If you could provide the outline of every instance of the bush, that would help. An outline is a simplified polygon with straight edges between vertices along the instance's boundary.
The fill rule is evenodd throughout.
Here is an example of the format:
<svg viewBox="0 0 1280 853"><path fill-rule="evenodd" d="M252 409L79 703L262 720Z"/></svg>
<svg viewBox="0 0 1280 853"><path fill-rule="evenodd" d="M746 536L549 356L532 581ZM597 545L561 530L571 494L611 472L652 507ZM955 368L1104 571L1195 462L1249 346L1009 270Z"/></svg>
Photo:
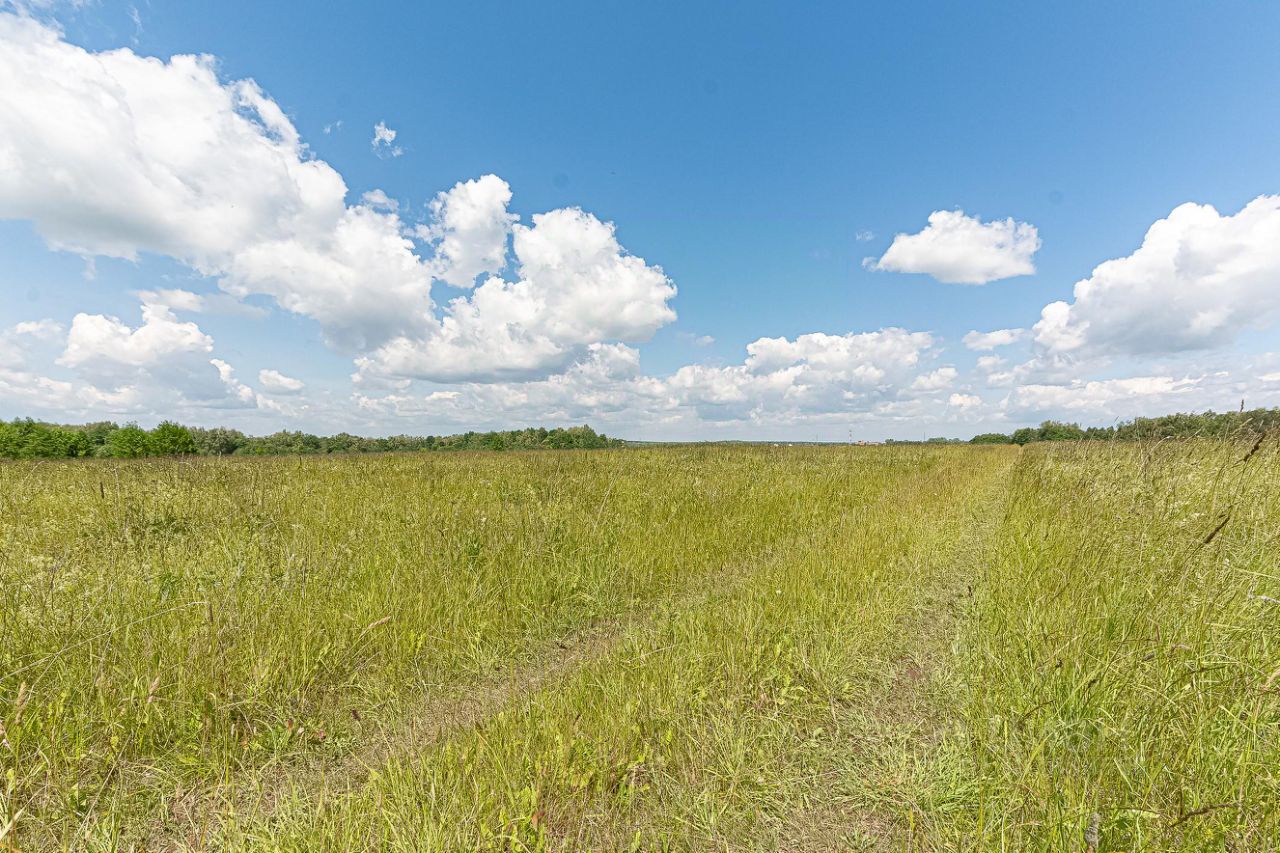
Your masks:
<svg viewBox="0 0 1280 853"><path fill-rule="evenodd" d="M103 456L114 458L139 458L152 454L152 447L151 436L135 424L129 424L110 433L101 451Z"/></svg>
<svg viewBox="0 0 1280 853"><path fill-rule="evenodd" d="M190 431L185 427L169 421L164 421L152 430L149 436L150 442L149 450L152 455L189 455L198 453L198 447Z"/></svg>

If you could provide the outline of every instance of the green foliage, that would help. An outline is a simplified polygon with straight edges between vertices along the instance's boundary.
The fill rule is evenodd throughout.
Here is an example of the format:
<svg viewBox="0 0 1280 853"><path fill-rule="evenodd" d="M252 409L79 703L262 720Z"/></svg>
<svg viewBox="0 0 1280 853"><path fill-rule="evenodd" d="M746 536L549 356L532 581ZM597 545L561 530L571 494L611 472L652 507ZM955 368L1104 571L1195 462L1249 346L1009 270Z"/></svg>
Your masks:
<svg viewBox="0 0 1280 853"><path fill-rule="evenodd" d="M248 439L243 433L237 430L218 427L210 429L200 428L191 428L190 431L197 448L199 454L209 456L227 456L235 453L246 444Z"/></svg>
<svg viewBox="0 0 1280 853"><path fill-rule="evenodd" d="M101 450L100 455L112 458L137 458L153 455L154 451L150 435L135 424L128 424L109 433Z"/></svg>
<svg viewBox="0 0 1280 853"><path fill-rule="evenodd" d="M1126 441L1200 437L1229 438L1260 435L1280 427L1280 408L1221 413L1209 411L1202 413L1179 413L1153 418L1139 418L1112 426L1081 428L1080 424L1046 421L1036 428L1028 427L1017 430L1009 437L994 433L975 436L970 443L978 444L1010 442L1021 445L1044 441L1100 441L1113 440Z"/></svg>
<svg viewBox="0 0 1280 853"><path fill-rule="evenodd" d="M110 422L66 426L42 423L27 419L0 423L0 458L23 459L92 456L115 458L136 458L146 456L191 455L217 456L242 455L258 456L465 450L472 451L554 449L597 449L625 446L625 442L597 433L589 426L548 429L544 428L425 437L401 435L382 438L368 438L345 433L324 437L297 431L283 431L255 438L236 430L224 428L190 428L167 420L148 433L133 424L122 427Z"/></svg>
<svg viewBox="0 0 1280 853"><path fill-rule="evenodd" d="M64 458L88 455L92 450L91 442L83 432L68 428L52 427L27 419L0 423L0 458L23 459L50 458Z"/></svg>
<svg viewBox="0 0 1280 853"><path fill-rule="evenodd" d="M176 423L165 421L160 424L150 432L148 448L150 455L172 456L177 455L190 455L198 453L198 447L189 429Z"/></svg>
<svg viewBox="0 0 1280 853"><path fill-rule="evenodd" d="M1011 437L1012 444L1023 445L1039 440L1039 435L1038 430L1028 427L1019 429L1014 431Z"/></svg>

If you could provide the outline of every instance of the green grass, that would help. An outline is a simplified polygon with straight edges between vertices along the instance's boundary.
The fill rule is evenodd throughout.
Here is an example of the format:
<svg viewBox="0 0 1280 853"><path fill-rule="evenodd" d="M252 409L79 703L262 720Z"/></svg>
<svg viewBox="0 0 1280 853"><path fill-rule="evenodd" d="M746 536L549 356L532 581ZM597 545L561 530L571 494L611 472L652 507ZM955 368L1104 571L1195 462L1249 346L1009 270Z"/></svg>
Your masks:
<svg viewBox="0 0 1280 853"><path fill-rule="evenodd" d="M1253 444L1208 441L997 448L676 447L589 452L5 464L0 469L0 841L22 849L460 850L1084 849L1094 823L1100 850L1272 849L1280 836L1280 502L1280 457L1269 443L1243 461Z"/></svg>

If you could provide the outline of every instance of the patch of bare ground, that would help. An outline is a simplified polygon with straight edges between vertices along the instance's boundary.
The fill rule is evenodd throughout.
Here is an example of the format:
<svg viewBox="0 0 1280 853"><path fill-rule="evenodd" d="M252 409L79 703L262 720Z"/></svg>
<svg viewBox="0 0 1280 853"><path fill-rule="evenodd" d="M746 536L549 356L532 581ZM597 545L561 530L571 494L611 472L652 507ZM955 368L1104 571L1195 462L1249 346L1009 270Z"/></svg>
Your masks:
<svg viewBox="0 0 1280 853"><path fill-rule="evenodd" d="M899 851L931 849L920 830L928 820L927 808L916 800L912 781L952 721L944 691L953 640L973 590L972 568L978 565L994 534L1003 512L1005 482L997 479L980 505L984 510L969 519L952 550L921 570L915 604L900 619L896 635L907 643L883 663L883 676L869 694L848 705L832 704L832 715L837 730L849 745L841 766L831 771L824 796L791 816L776 837L778 850L788 853L829 853L855 851Z"/></svg>

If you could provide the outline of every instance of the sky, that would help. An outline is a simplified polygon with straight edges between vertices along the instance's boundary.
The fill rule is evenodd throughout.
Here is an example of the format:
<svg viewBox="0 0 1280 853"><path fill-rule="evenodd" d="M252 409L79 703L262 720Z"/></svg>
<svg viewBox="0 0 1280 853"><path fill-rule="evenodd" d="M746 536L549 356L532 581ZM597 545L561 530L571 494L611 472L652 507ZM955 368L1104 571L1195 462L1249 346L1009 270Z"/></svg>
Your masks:
<svg viewBox="0 0 1280 853"><path fill-rule="evenodd" d="M256 434L284 429L378 435L583 424L629 439L873 440L1004 432L1052 418L1101 425L1140 415L1280 405L1280 4L1260 3L550 3L384 4L0 2L0 417L232 426Z"/></svg>

